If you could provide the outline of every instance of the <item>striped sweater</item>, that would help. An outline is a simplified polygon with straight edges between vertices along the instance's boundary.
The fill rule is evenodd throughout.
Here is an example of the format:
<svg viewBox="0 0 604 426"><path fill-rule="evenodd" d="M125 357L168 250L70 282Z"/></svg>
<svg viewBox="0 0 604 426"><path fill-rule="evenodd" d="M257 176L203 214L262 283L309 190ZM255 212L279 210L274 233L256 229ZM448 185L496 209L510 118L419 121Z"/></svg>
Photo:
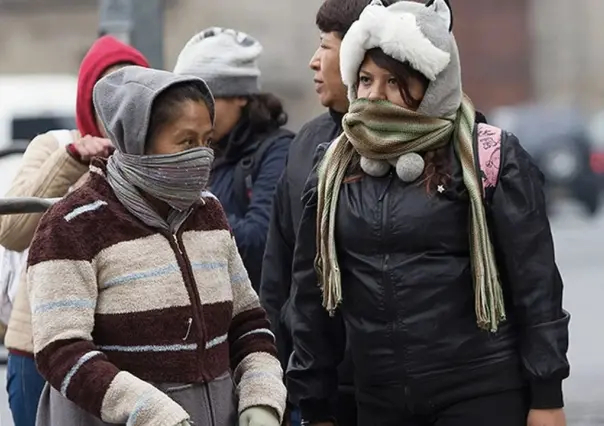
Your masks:
<svg viewBox="0 0 604 426"><path fill-rule="evenodd" d="M220 203L210 194L204 194L203 199L176 235L163 235L134 218L118 201L104 176L105 163L97 159L90 167L91 177L86 184L57 204L43 216L31 246L28 263L28 287L32 309L34 347L38 369L52 386L78 405L108 423L126 423L134 425L171 425L188 417L183 409L149 383L208 383L231 370L236 384L240 412L252 406L268 406L282 416L286 393L269 323L247 276Z"/></svg>

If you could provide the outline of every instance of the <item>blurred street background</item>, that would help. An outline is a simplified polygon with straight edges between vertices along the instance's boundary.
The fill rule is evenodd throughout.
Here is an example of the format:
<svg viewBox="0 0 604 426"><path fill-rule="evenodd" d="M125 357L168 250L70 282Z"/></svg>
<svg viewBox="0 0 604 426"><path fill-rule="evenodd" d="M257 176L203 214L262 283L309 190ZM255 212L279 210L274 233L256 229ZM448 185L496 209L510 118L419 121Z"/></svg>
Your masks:
<svg viewBox="0 0 604 426"><path fill-rule="evenodd" d="M604 425L604 345L602 307L604 284L601 256L604 239L604 211L600 208L604 183L604 57L604 24L604 0L450 0L454 14L454 30L461 51L464 87L478 109L486 115L489 122L515 132L545 174L559 264L566 284L566 307L571 313L571 377L566 384L569 426ZM266 50L261 63L263 87L284 99L292 131L323 110L317 101L308 62L320 39L313 19L322 0L223 0L0 0L0 197L10 183L22 149L35 135L56 128L74 127L76 74L82 57L99 33L113 32L142 50L156 66L171 70L184 43L199 30L211 26L226 26L247 32L260 40ZM0 344L0 426L12 426L4 389L3 348ZM131 6L131 14L122 13Z"/></svg>

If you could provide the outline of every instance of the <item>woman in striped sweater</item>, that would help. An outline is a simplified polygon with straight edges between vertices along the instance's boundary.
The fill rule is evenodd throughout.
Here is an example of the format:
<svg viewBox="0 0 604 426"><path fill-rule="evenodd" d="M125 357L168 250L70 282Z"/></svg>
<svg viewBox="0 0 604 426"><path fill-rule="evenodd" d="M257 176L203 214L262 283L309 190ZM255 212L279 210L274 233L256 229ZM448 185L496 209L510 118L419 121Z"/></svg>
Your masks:
<svg viewBox="0 0 604 426"><path fill-rule="evenodd" d="M38 412L38 426L63 426L115 424L162 426L189 424L220 426L238 424L245 426L279 426L285 403L285 392L272 334L240 259L221 205L210 193L203 193L214 155L208 146L212 135L214 112L212 96L203 80L133 66L116 71L98 82L94 90L94 105L117 151L107 161L95 160L90 166L91 179L56 205L43 217L31 246L28 264L28 284L33 315L34 349L39 370L52 387L45 387Z"/></svg>

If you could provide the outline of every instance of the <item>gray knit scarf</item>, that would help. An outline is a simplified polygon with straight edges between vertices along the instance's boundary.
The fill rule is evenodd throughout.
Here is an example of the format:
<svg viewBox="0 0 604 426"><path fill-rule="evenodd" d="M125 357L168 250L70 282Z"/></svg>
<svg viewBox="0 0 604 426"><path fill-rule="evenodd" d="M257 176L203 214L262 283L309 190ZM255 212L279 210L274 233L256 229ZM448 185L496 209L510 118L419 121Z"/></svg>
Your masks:
<svg viewBox="0 0 604 426"><path fill-rule="evenodd" d="M109 158L107 166L107 179L117 198L128 211L148 226L169 231L173 233L177 231L191 212L191 208L197 201L201 200L201 193L207 186L214 157L213 152L210 148L197 148L174 154L158 155L130 155L116 150L113 155ZM166 221L151 204L143 197L142 192L168 204L171 208Z"/></svg>

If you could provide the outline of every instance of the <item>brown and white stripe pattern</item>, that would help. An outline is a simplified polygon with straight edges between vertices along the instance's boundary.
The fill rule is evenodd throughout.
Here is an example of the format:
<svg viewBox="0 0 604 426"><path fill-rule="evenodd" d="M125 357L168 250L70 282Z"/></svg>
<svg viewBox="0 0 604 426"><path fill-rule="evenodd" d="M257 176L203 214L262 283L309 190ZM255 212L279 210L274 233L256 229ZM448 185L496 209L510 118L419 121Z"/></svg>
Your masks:
<svg viewBox="0 0 604 426"><path fill-rule="evenodd" d="M231 369L235 372L241 410L256 405L270 406L280 413L284 411L285 391L272 334L266 316L250 283L232 237L222 208L215 198L209 197L187 221L179 238L181 258L173 247L172 236L164 236L133 218L118 202L103 176L103 164L95 163L90 181L53 207L42 219L29 254L28 284L33 315L34 347L40 372L57 389L77 404L106 421L136 425L151 421L149 416L179 418L186 415L175 408L173 413L165 413L170 404L158 404L165 396L148 383L191 383L211 381ZM145 400L158 406L156 410L140 408ZM190 267L182 271L183 257ZM148 415L140 417L133 414L142 410ZM200 308L192 296L199 294Z"/></svg>

